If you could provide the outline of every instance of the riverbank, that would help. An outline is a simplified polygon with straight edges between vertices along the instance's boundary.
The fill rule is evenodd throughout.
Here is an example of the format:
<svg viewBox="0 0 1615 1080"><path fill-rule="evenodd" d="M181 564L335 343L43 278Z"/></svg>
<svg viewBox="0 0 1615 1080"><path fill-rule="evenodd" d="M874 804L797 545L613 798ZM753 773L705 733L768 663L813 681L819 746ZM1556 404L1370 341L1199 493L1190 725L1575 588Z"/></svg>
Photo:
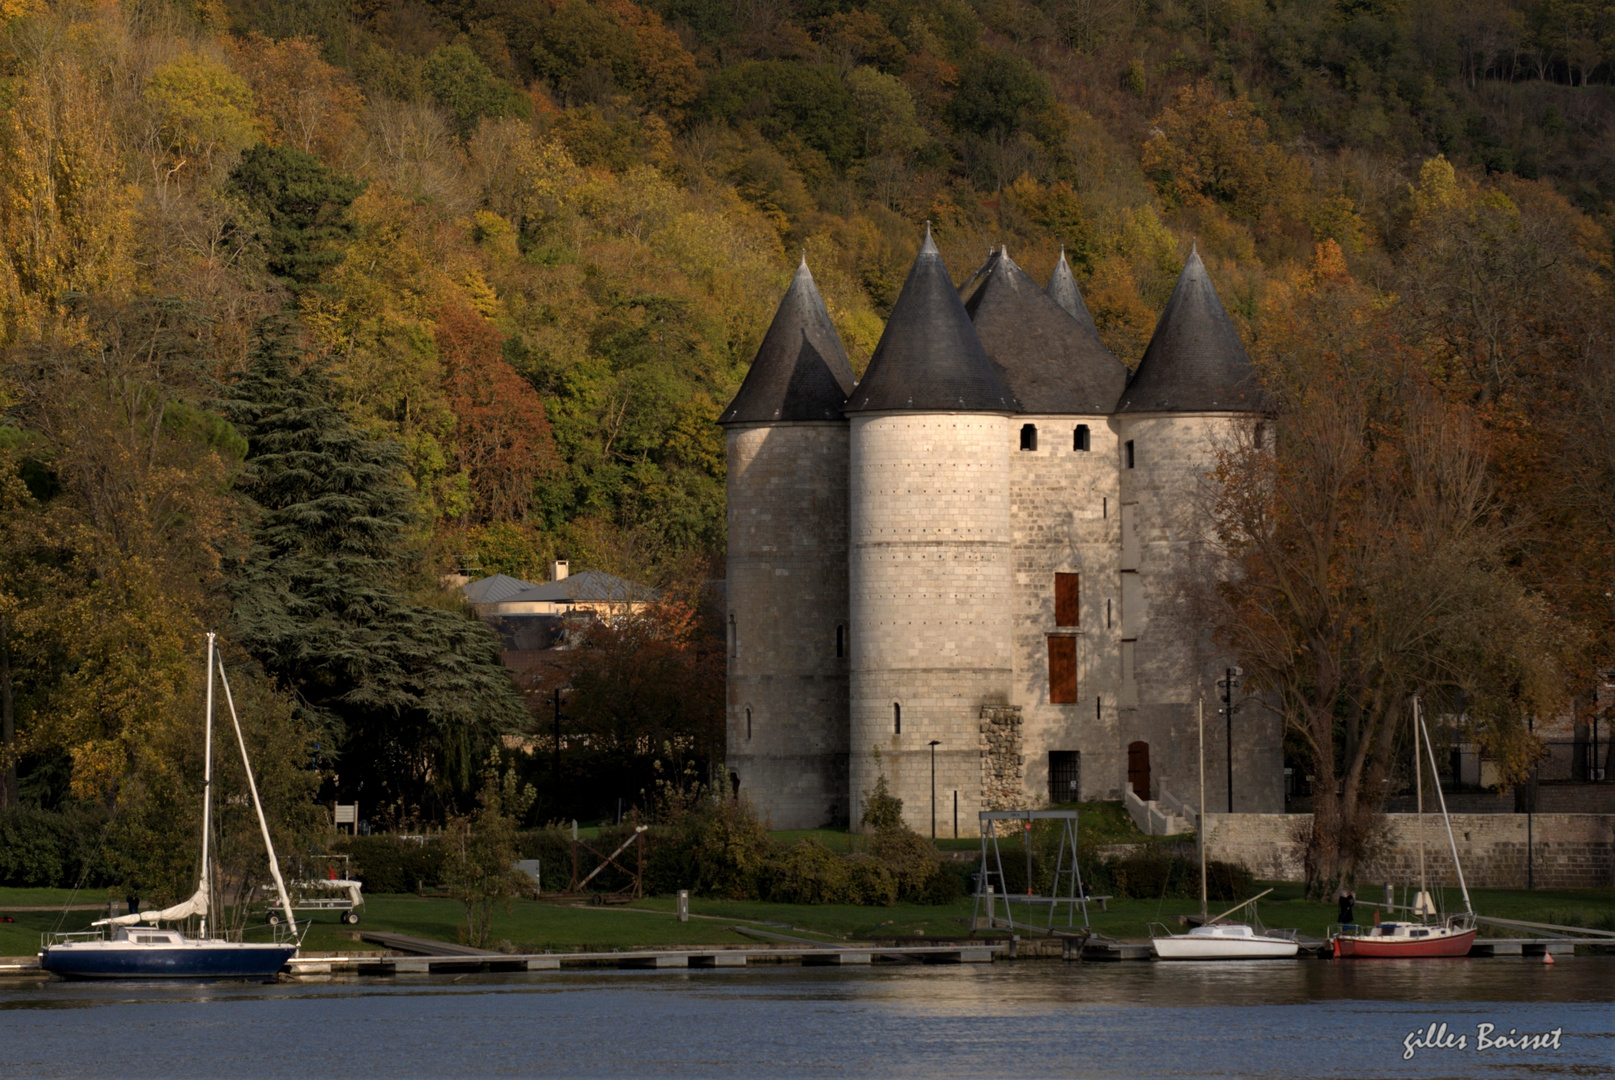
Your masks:
<svg viewBox="0 0 1615 1080"><path fill-rule="evenodd" d="M674 898L660 896L626 905L598 906L568 902L517 900L494 914L490 947L513 952L573 951L756 944L736 927L833 943L914 937L945 938L968 934L973 905L968 899L941 906L902 904L891 907L783 904L692 899L690 922L677 922ZM333 914L316 915L304 943L307 951L378 952L383 948L357 938L364 931L394 932L450 943L458 941L465 907L454 900L405 895L367 896L359 927L343 926ZM1475 909L1485 915L1615 930L1615 888L1584 890L1476 890ZM0 913L0 938L0 955L32 955L44 931L85 929L99 911L65 909L101 899L82 891L0 889L0 908L34 908ZM1199 914L1198 900L1110 900L1106 911L1089 904L1089 923L1094 932L1120 940L1146 938L1151 921L1176 927L1179 917ZM1320 939L1337 916L1336 905L1306 900L1299 885L1278 884L1259 907L1260 918L1268 926L1294 929ZM1039 913L1033 925L1044 926L1047 915ZM1016 919L1029 912L1017 905ZM1358 917L1371 920L1365 907Z"/></svg>

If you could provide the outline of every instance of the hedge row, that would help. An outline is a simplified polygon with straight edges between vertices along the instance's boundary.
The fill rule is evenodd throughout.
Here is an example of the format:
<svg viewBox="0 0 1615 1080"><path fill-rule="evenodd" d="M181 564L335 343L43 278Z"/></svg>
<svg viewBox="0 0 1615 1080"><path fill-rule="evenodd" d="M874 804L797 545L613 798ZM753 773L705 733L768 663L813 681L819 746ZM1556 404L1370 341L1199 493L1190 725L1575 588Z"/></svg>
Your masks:
<svg viewBox="0 0 1615 1080"><path fill-rule="evenodd" d="M111 883L112 872L102 843L108 818L102 809L90 805L59 812L19 807L0 812L0 886L38 888L100 887Z"/></svg>

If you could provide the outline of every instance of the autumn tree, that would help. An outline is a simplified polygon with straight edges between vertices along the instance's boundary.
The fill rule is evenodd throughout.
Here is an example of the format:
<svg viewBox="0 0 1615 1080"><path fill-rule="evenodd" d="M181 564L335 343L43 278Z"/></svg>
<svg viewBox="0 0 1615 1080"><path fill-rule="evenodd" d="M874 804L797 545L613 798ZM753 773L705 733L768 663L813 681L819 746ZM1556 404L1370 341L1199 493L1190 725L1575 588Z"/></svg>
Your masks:
<svg viewBox="0 0 1615 1080"><path fill-rule="evenodd" d="M62 326L70 294L117 295L128 291L134 280L132 225L137 192L123 177L118 143L112 120L91 79L72 60L52 58L19 78L0 116L0 304L0 347L72 329Z"/></svg>
<svg viewBox="0 0 1615 1080"><path fill-rule="evenodd" d="M257 115L272 141L334 163L341 159L354 132L363 97L350 78L321 58L318 43L309 38L295 37L275 41L256 31L232 43L235 69L244 76L255 94Z"/></svg>
<svg viewBox="0 0 1615 1080"><path fill-rule="evenodd" d="M1400 339L1382 307L1347 277L1337 248L1326 244L1297 288L1292 305L1268 323L1259 359L1265 380L1279 402L1277 419L1252 427L1220 456L1213 518L1225 565L1215 618L1222 640L1239 655L1251 690L1267 695L1314 777L1314 816L1307 856L1308 887L1323 895L1351 877L1358 859L1371 847L1395 765L1406 758L1410 694L1422 694L1428 715L1460 727L1500 763L1506 781L1522 778L1535 754L1524 718L1550 712L1561 693L1549 614L1512 574L1506 555L1518 537L1501 517L1488 475L1482 433L1473 418L1435 394L1425 370L1426 359Z"/></svg>
<svg viewBox="0 0 1615 1080"><path fill-rule="evenodd" d="M460 466L469 476L475 498L473 517L476 521L524 519L531 504L535 480L553 468L554 446L542 401L527 381L519 377L502 355L502 337L488 321L467 307L455 305L439 312L435 336L443 367L449 406L457 419L456 446Z"/></svg>

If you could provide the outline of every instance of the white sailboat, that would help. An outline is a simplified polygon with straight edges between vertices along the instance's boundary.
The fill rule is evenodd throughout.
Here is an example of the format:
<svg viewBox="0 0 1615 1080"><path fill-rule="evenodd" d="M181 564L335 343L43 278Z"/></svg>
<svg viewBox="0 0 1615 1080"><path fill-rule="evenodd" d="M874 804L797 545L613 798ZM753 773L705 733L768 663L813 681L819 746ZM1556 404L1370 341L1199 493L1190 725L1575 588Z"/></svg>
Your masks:
<svg viewBox="0 0 1615 1080"><path fill-rule="evenodd" d="M1201 882L1201 924L1182 934L1173 934L1161 924L1150 924L1151 946L1156 958L1164 960L1229 960L1293 958L1299 953L1299 943L1294 930L1271 930L1256 924L1222 921L1270 893L1271 888L1213 918L1208 918L1208 897L1205 844L1204 725L1203 699L1198 704L1200 770L1200 801L1197 828Z"/></svg>
<svg viewBox="0 0 1615 1080"><path fill-rule="evenodd" d="M186 901L158 910L148 910L96 921L92 932L48 935L39 955L42 969L73 979L140 979L163 978L258 979L273 978L300 947L295 921L272 942L248 942L210 935L208 925L211 902L209 847L211 823L215 633L207 633L207 679L201 865L198 888ZM290 917L291 908L257 789L230 689L220 662L217 674L224 690L280 904ZM162 923L178 923L193 918L199 919L195 937L157 926Z"/></svg>

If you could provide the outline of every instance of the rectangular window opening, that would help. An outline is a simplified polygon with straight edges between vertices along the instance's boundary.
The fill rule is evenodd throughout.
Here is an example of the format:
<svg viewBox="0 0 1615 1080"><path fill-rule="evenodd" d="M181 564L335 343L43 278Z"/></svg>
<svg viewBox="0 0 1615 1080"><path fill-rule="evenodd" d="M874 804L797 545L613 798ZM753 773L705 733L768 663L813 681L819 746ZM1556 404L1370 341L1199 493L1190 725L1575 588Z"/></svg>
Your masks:
<svg viewBox="0 0 1615 1080"><path fill-rule="evenodd" d="M835 656L838 658L844 658L845 654L846 627L843 623L836 626L835 645Z"/></svg>
<svg viewBox="0 0 1615 1080"><path fill-rule="evenodd" d="M900 703L894 703L893 707L894 713L894 734L901 735L901 724L902 720L901 707Z"/></svg>
<svg viewBox="0 0 1615 1080"><path fill-rule="evenodd" d="M1135 466L1135 444L1133 440L1129 440L1125 442L1125 467L1132 470Z"/></svg>
<svg viewBox="0 0 1615 1080"><path fill-rule="evenodd" d="M1058 627L1080 627L1079 595L1079 575L1075 573L1055 573L1055 620Z"/></svg>
<svg viewBox="0 0 1615 1080"><path fill-rule="evenodd" d="M1078 701L1077 672L1077 638L1070 636L1049 636L1047 640L1049 665L1049 703L1054 704L1072 704Z"/></svg>
<svg viewBox="0 0 1615 1080"><path fill-rule="evenodd" d="M1085 452L1090 450L1090 433L1088 425L1077 425L1074 430L1073 447L1075 451Z"/></svg>
<svg viewBox="0 0 1615 1080"><path fill-rule="evenodd" d="M1026 424L1021 427L1020 434L1020 451L1037 451L1037 427L1032 424Z"/></svg>

